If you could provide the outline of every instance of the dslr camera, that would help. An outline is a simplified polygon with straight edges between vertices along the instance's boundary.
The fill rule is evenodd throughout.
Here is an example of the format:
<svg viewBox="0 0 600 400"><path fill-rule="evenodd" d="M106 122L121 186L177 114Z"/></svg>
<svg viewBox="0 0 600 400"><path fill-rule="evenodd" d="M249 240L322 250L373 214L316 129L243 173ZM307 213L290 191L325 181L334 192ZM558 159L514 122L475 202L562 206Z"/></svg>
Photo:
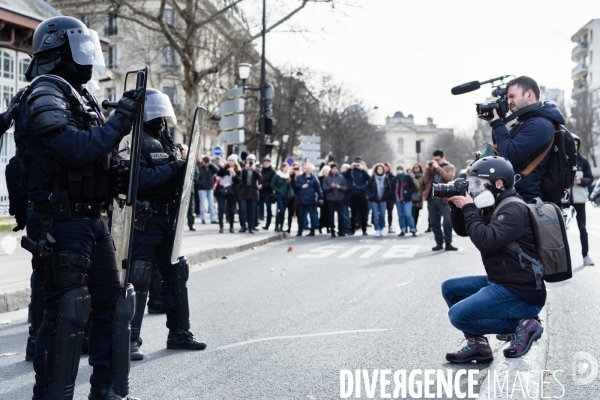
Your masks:
<svg viewBox="0 0 600 400"><path fill-rule="evenodd" d="M459 178L455 180L446 184L432 184L432 198L448 198L459 195L464 197L467 192L469 186L468 181L462 178Z"/></svg>

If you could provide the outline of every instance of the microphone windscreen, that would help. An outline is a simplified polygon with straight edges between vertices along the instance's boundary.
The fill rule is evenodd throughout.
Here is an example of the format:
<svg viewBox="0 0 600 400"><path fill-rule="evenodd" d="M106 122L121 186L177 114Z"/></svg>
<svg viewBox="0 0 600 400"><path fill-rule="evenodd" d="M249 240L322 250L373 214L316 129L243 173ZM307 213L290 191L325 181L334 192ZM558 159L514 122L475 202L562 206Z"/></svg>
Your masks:
<svg viewBox="0 0 600 400"><path fill-rule="evenodd" d="M473 81L455 87L451 89L451 93L454 95L458 95L473 91L479 89L481 85L479 81Z"/></svg>

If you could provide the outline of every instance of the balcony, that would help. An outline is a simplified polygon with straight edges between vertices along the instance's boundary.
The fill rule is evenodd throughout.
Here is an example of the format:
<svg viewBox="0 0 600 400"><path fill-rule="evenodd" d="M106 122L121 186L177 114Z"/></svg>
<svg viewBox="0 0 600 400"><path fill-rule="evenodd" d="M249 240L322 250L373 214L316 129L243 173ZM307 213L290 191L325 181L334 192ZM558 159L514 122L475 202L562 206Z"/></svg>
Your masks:
<svg viewBox="0 0 600 400"><path fill-rule="evenodd" d="M587 55L588 49L588 43L586 42L580 42L572 51L572 61L578 62L584 55Z"/></svg>
<svg viewBox="0 0 600 400"><path fill-rule="evenodd" d="M571 98L576 100L580 97L588 92L588 88L586 84L579 84L575 86L574 86L572 90L572 93Z"/></svg>
<svg viewBox="0 0 600 400"><path fill-rule="evenodd" d="M584 64L578 64L572 71L572 79L575 80L582 78L588 73L588 66Z"/></svg>

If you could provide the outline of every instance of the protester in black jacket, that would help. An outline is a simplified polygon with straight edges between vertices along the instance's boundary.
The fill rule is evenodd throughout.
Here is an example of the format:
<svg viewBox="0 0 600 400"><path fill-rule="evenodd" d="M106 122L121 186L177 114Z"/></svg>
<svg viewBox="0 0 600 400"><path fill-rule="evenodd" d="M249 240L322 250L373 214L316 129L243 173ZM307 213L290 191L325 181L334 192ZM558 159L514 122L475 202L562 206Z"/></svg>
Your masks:
<svg viewBox="0 0 600 400"><path fill-rule="evenodd" d="M469 194L450 197L452 225L459 236L468 236L481 253L486 275L447 279L442 285L442 294L449 307L450 322L468 338L467 346L457 352L446 354L446 360L455 363L464 363L474 360L488 362L493 359L492 351L484 334L514 334L511 344L504 352L505 357L519 357L528 351L533 341L540 337L543 329L536 319L545 302L546 291L541 281L539 287L530 261L524 258L520 259L517 252L505 246L514 241L527 255L537 258L538 251L527 206L520 202L508 203L492 218L495 209L502 200L511 197L521 199L513 186L514 178L513 168L508 160L498 157L484 157L472 165L469 178Z"/></svg>
<svg viewBox="0 0 600 400"><path fill-rule="evenodd" d="M357 222L358 217L360 214L360 225L364 236L367 236L366 227L367 229L368 206L367 196L368 192L367 184L370 177L366 170L364 168L361 157L356 157L350 168L343 174L348 186L348 194L351 213L350 220L350 234L353 235L355 231L355 225Z"/></svg>
<svg viewBox="0 0 600 400"><path fill-rule="evenodd" d="M385 168L383 164L379 163L374 165L373 170L373 174L370 178L367 185L367 193L371 210L373 214L373 220L376 236L384 236L385 218L385 214L387 205L387 201L392 195L392 187L389 179L385 173Z"/></svg>
<svg viewBox="0 0 600 400"><path fill-rule="evenodd" d="M210 218L212 224L217 224L216 215L214 204L214 195L213 190L215 183L215 178L218 168L211 164L209 157L203 157L202 163L198 168L198 178L196 182L199 189L200 211L200 217L203 225L205 222L206 203L208 203Z"/></svg>
<svg viewBox="0 0 600 400"><path fill-rule="evenodd" d="M386 202L387 215L388 225L388 233L395 233L393 225L393 213L395 202L394 196L390 196ZM387 176L389 180L393 189L395 186L395 177L393 173L391 163L385 163L386 176Z"/></svg>
<svg viewBox="0 0 600 400"><path fill-rule="evenodd" d="M265 218L264 211L266 205L266 217L265 226L261 227L265 230L268 230L272 219L272 206L273 190L271 184L273 178L276 172L271 165L271 160L269 156L265 156L263 159L263 167L261 173L262 178L259 184L260 199L259 200L259 219Z"/></svg>
<svg viewBox="0 0 600 400"><path fill-rule="evenodd" d="M240 188L240 217L241 233L246 232L247 228L249 233L253 234L256 224L256 219L257 203L259 199L259 194L258 185L261 179L261 175L256 168L256 158L253 154L249 154L245 160L245 166L241 173Z"/></svg>
<svg viewBox="0 0 600 400"><path fill-rule="evenodd" d="M577 213L576 217L580 236L584 266L592 266L595 264L588 254L589 249L588 240L588 236L586 228L586 215L585 206L588 199L588 192L587 187L591 185L593 181L593 177L589 162L579 151L581 143L580 138L574 134L575 143L577 150L577 169L573 187L570 190L570 203L575 209Z"/></svg>
<svg viewBox="0 0 600 400"><path fill-rule="evenodd" d="M226 211L229 217L230 233L234 233L234 227L233 229L236 204L236 195L239 191L240 177L240 173L236 171L236 163L233 159L225 163L221 169L216 173L219 178L219 183L214 194L218 202L218 220L220 228L219 233L224 233L224 219L223 217Z"/></svg>

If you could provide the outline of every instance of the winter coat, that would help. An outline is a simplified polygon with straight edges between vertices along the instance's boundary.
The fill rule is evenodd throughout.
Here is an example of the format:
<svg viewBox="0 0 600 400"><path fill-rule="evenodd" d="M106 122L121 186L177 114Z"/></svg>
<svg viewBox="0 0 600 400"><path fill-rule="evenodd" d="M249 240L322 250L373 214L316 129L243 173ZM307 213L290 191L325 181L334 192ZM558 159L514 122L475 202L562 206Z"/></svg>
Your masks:
<svg viewBox="0 0 600 400"><path fill-rule="evenodd" d="M220 170L212 164L207 167L201 165L196 168L198 173L198 178L196 182L198 190L212 190L214 186L215 182L214 175Z"/></svg>
<svg viewBox="0 0 600 400"><path fill-rule="evenodd" d="M491 124L493 140L500 154L512 163L515 174L520 174L535 158L546 150L554 138L554 124L565 124L564 116L555 105L549 102L544 103L517 118L518 123L512 126L510 132L500 118ZM530 203L533 198L538 197L543 198L541 186L550 154L549 152L533 172L516 183L515 188L525 202Z"/></svg>
<svg viewBox="0 0 600 400"><path fill-rule="evenodd" d="M292 185L292 180L289 174L285 174L281 171L277 171L274 175L271 182L271 186L275 193L277 197L287 201L289 199L293 196Z"/></svg>
<svg viewBox="0 0 600 400"><path fill-rule="evenodd" d="M319 182L317 177L313 174L308 178L304 174L297 176L294 183L294 187L296 194L296 202L298 205L311 206L317 206L317 198L322 201L323 196ZM303 184L308 184L308 188L302 188Z"/></svg>
<svg viewBox="0 0 600 400"><path fill-rule="evenodd" d="M246 170L245 168L241 171L240 188L240 199L259 201L258 183L261 179L261 174L256 170ZM248 172L252 171L251 185L248 185L247 180Z"/></svg>
<svg viewBox="0 0 600 400"><path fill-rule="evenodd" d="M425 187L425 183L423 179L423 175L421 175L421 176L413 178L415 184L416 192L418 193L420 200L416 202L414 200L413 203L413 207L420 209L424 208L423 207L423 192Z"/></svg>
<svg viewBox="0 0 600 400"><path fill-rule="evenodd" d="M589 191L588 193L587 187L591 185L594 179L592 173L590 165L587 159L582 155L578 151L577 156L577 169L576 176L579 176L581 181L579 184L574 184L570 191L570 199L572 204L581 204L586 202L589 196Z"/></svg>
<svg viewBox="0 0 600 400"><path fill-rule="evenodd" d="M233 188L232 195L233 193L235 199L239 198L240 175L239 171L238 173L234 173L231 177L232 183L232 190ZM226 176L230 175L228 171L230 170L223 168L221 168L217 173L217 177L219 177L220 181ZM215 191L215 196L217 197L221 197L221 193L217 186L217 188Z"/></svg>
<svg viewBox="0 0 600 400"><path fill-rule="evenodd" d="M392 196L393 190L390 181L388 177L384 175L383 188L382 198L379 198L377 188L376 178L374 173L374 175L370 177L367 183L367 192L368 200L374 202L385 202Z"/></svg>
<svg viewBox="0 0 600 400"><path fill-rule="evenodd" d="M272 186L272 182L274 175L275 177L276 172L270 165L267 169L267 167L263 167L261 174L262 178L260 182L262 186L260 190L261 193L272 193L273 191Z"/></svg>
<svg viewBox="0 0 600 400"><path fill-rule="evenodd" d="M426 167L423 175L423 179L425 183L425 187L423 191L423 198L428 200L431 194L431 190L433 183L447 183L454 180L455 172L455 167L449 161L445 160L440 167L434 170L434 168L429 166ZM440 182L435 182L436 175L438 175ZM446 204L448 199L443 199Z"/></svg>
<svg viewBox="0 0 600 400"><path fill-rule="evenodd" d="M412 196L417 190L415 183L413 179L410 175L406 174L402 177L397 174L396 180L396 184L394 189L394 193L395 201L398 202L402 201L405 202L412 201Z"/></svg>
<svg viewBox="0 0 600 400"><path fill-rule="evenodd" d="M343 175L347 182L348 190L349 197L366 197L368 193L367 185L370 178L369 174L364 170L349 168Z"/></svg>
<svg viewBox="0 0 600 400"><path fill-rule="evenodd" d="M345 194L348 189L346 181L343 175L339 173L335 174L330 172L323 180L323 190L325 197L328 201L343 201L345 198ZM339 189L333 188L331 184L336 183L341 186Z"/></svg>
<svg viewBox="0 0 600 400"><path fill-rule="evenodd" d="M490 281L504 286L511 291L518 290L515 294L520 295L519 290L534 291L545 299L545 288L541 291L536 291L535 277L529 261L523 258L526 268L522 268L517 253L504 245L514 241L522 248L525 253L537 259L538 251L528 210L524 204L513 202L503 206L496 218L491 218L496 206L481 210L477 209L473 203L467 204L460 209L451 205L451 219L453 228L457 235L464 237L468 236L480 252L487 276ZM514 188L510 188L496 199L496 205L509 196L519 197Z"/></svg>

